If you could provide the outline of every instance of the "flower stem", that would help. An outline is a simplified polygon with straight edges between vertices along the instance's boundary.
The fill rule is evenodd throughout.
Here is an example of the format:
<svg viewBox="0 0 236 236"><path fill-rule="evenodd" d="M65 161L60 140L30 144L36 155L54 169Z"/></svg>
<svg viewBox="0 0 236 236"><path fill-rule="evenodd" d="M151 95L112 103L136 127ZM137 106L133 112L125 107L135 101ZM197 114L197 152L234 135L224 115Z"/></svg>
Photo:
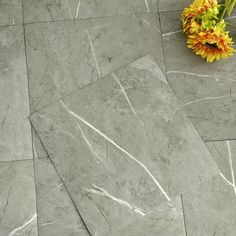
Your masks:
<svg viewBox="0 0 236 236"><path fill-rule="evenodd" d="M225 6L220 18L220 21L223 19L228 8L229 7L232 0L228 1L228 2Z"/></svg>
<svg viewBox="0 0 236 236"><path fill-rule="evenodd" d="M234 25L228 22L225 22L227 25L231 27L236 29L236 25Z"/></svg>

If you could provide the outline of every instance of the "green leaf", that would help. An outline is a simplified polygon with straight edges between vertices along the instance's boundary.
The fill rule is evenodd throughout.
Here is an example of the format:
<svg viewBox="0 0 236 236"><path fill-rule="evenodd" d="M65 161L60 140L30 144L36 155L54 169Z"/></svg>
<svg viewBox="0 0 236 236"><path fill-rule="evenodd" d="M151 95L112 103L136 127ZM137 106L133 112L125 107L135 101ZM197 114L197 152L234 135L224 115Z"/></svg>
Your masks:
<svg viewBox="0 0 236 236"><path fill-rule="evenodd" d="M225 4L227 7L227 12L230 17L231 14L234 9L236 2L236 0L225 0Z"/></svg>

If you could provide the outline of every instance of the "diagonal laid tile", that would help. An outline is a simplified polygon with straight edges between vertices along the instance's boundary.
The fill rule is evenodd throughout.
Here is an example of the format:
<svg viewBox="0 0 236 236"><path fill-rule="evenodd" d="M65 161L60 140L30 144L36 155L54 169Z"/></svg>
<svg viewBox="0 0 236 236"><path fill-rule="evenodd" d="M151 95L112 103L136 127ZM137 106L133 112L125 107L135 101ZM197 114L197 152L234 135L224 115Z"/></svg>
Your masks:
<svg viewBox="0 0 236 236"><path fill-rule="evenodd" d="M23 22L22 5L22 1L20 0L1 0L0 3L0 26L11 25L17 24L21 24Z"/></svg>
<svg viewBox="0 0 236 236"><path fill-rule="evenodd" d="M39 158L35 160L36 180L37 197L38 215L38 220L39 232L40 236L59 236L87 236L89 235L85 227L72 202L63 184L57 174L49 158Z"/></svg>
<svg viewBox="0 0 236 236"><path fill-rule="evenodd" d="M158 12L158 0L128 0L130 1L124 0L85 0L67 0L61 1L40 0L42 1L34 0L23 0L24 6L25 22L35 22L50 21L70 19L92 18L101 17L111 16L118 15L131 15L137 13L143 13Z"/></svg>
<svg viewBox="0 0 236 236"><path fill-rule="evenodd" d="M115 72L108 76L33 114L31 120L50 157L59 173L89 230L92 235L109 235L110 230L115 232L136 221L145 215L154 211L158 211L161 204L166 202L172 205L171 198L186 191L217 174L218 170L207 149L181 107L157 64L151 56L146 56Z"/></svg>
<svg viewBox="0 0 236 236"><path fill-rule="evenodd" d="M236 80L234 79L236 71L235 61L236 55L228 59L222 60L211 64L207 63L201 58L193 54L191 50L186 47L186 39L182 33L179 32L174 34L167 34L163 35L164 46L164 50L166 62L168 80L175 93L182 103L184 107L203 140L211 141L220 140L235 139L236 137L235 127L236 121ZM170 22L162 22L162 27L166 27L169 28ZM179 24L174 19L173 24ZM168 19L167 15L164 19Z"/></svg>
<svg viewBox="0 0 236 236"><path fill-rule="evenodd" d="M28 116L30 114L29 107L28 84L26 70L25 54L23 30L23 26L0 27L0 50L1 54L0 61L0 161L4 161L24 159L32 159L32 153L31 130L30 124Z"/></svg>
<svg viewBox="0 0 236 236"><path fill-rule="evenodd" d="M35 194L35 188L33 166L32 160L23 160L21 161L6 162L0 163L0 234L3 236L7 235L9 236L13 236L17 235L21 236L25 235L32 236L38 236L37 223L36 203Z"/></svg>
<svg viewBox="0 0 236 236"><path fill-rule="evenodd" d="M45 24L35 24L26 26L26 38L28 61L31 111L35 111L76 90L93 82L99 78L132 61L151 52L164 68L162 46L158 17L155 13L151 15L142 15L126 17L114 17L107 19L85 20L73 22L56 22Z"/></svg>

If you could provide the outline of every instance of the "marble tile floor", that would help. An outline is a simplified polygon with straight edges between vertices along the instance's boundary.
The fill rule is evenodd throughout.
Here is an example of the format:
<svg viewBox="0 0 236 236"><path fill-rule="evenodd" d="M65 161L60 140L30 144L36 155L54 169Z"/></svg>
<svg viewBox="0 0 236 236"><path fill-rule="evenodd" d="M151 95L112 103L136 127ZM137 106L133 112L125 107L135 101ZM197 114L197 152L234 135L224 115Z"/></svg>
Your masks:
<svg viewBox="0 0 236 236"><path fill-rule="evenodd" d="M181 11L191 0L0 0L0 236L186 236L236 236L236 108L235 57L208 65L186 48L184 36L181 32L180 17ZM229 21L235 21L235 13Z"/></svg>

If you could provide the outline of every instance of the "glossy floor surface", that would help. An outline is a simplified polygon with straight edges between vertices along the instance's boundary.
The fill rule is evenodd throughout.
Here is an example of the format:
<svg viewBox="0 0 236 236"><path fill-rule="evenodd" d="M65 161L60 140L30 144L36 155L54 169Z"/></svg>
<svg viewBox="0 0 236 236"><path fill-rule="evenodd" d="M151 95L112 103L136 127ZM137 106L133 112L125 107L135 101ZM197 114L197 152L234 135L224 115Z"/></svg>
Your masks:
<svg viewBox="0 0 236 236"><path fill-rule="evenodd" d="M181 31L180 18L181 10L192 1L189 0L22 0L0 0L0 236L191 236L236 236L236 228L236 56L209 65L186 48L186 40Z"/></svg>

